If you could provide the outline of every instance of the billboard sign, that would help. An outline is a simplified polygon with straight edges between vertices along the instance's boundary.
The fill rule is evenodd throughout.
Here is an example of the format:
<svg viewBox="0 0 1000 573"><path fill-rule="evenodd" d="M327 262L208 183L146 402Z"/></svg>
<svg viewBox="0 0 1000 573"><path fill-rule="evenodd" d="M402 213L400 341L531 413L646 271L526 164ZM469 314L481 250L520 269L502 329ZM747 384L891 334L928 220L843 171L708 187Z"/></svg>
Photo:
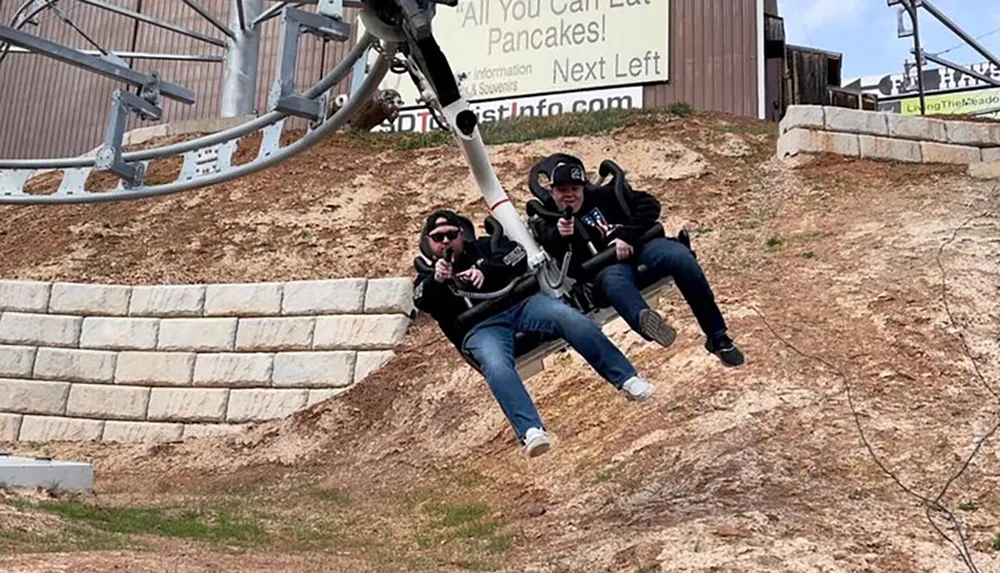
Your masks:
<svg viewBox="0 0 1000 573"><path fill-rule="evenodd" d="M842 87L876 95L880 98L890 98L919 93L915 65L910 74L889 74L881 76L867 76L854 79ZM943 93L986 87L990 85L967 74L947 68L923 69L923 76L925 93ZM989 62L983 62L966 67L971 70L1000 82L1000 68Z"/></svg>
<svg viewBox="0 0 1000 573"><path fill-rule="evenodd" d="M929 95L925 97L925 107L927 115L969 114L1000 115L1000 88L992 88L966 92L947 94ZM905 99L880 103L878 108L882 111L888 111L905 115L920 115L920 101L918 96Z"/></svg>
<svg viewBox="0 0 1000 573"><path fill-rule="evenodd" d="M607 109L642 109L643 99L643 88L639 86L616 88L514 98L484 102L470 103L470 109L477 115L480 125L513 118L558 115L564 113L589 112ZM401 110L393 123L385 123L372 130L378 132L423 132L442 129L427 109L423 107Z"/></svg>
<svg viewBox="0 0 1000 573"><path fill-rule="evenodd" d="M438 5L432 23L434 34L470 102L655 82L668 81L669 35L669 0L459 0L456 8ZM405 107L416 105L418 92L408 74L389 73L380 87L399 91Z"/></svg>

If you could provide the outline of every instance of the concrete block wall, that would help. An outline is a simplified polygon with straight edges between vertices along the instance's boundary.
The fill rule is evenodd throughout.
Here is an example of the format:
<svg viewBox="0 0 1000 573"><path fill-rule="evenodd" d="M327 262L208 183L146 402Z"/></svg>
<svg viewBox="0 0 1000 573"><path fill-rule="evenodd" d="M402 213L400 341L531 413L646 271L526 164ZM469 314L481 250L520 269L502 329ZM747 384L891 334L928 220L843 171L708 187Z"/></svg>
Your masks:
<svg viewBox="0 0 1000 573"><path fill-rule="evenodd" d="M945 119L938 117L904 116L892 113L823 106L797 105L789 107L779 126L778 156L783 159L794 155L828 153L854 157L915 163L940 163L968 165L970 174L981 178L1000 177L1000 122L977 122Z"/></svg>
<svg viewBox="0 0 1000 573"><path fill-rule="evenodd" d="M166 441L241 431L247 423L280 418L345 391L390 360L405 335L414 311L410 278L344 279L246 284L132 286L0 280L0 441L96 440L101 441Z"/></svg>

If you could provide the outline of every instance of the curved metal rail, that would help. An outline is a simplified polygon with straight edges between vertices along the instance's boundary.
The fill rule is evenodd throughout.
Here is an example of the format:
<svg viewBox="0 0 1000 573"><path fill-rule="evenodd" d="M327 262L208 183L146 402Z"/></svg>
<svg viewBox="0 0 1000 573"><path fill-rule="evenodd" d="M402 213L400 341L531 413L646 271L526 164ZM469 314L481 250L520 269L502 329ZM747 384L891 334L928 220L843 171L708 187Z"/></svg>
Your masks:
<svg viewBox="0 0 1000 573"><path fill-rule="evenodd" d="M96 166L97 158L0 160L0 203L82 203L116 201L157 196L208 186L245 176L283 161L313 146L324 137L344 125L363 103L370 99L388 70L396 48L393 44L380 46L377 39L365 32L347 55L321 80L302 95L308 99L317 99L344 79L358 60L367 56L368 50L377 48L380 54L358 89L337 112L316 124L311 124L304 136L286 146L281 147L281 135L288 113L273 111L238 126L203 137L162 147L122 154L125 163L148 165L151 160L183 155L183 165L177 179L170 183L126 188L122 180L112 191L86 191L83 186ZM34 195L24 192L24 186L32 176L46 170L62 170L63 178L57 191L49 195ZM261 143L256 159L243 165L233 166L231 161L239 139L262 131Z"/></svg>
<svg viewBox="0 0 1000 573"><path fill-rule="evenodd" d="M44 3L35 7L33 11L25 16L22 15L34 6L35 0L26 0L15 12L12 18L11 23L12 27L19 30L32 21L34 17L56 4L59 0L48 0ZM3 63L10 51L10 45L5 43L0 43L0 63ZM4 3L0 0L0 9Z"/></svg>

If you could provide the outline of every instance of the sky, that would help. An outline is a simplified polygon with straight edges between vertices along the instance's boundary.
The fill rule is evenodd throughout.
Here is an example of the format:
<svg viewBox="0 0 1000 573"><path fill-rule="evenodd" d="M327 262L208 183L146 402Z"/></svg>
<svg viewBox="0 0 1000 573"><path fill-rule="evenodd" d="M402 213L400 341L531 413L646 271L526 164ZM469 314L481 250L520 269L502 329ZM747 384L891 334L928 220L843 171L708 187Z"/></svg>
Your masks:
<svg viewBox="0 0 1000 573"><path fill-rule="evenodd" d="M913 37L897 38L897 6L889 7L886 0L778 0L780 14L783 18L787 43L839 52L843 55L842 79L844 84L857 77L902 73L904 61L915 61L910 51L913 47ZM1000 59L1000 0L932 0L933 4L973 38L992 32L978 41ZM967 65L987 61L977 51L965 46L964 42L924 9L919 9L919 20L921 43L925 52L938 54L952 62ZM960 44L964 45L946 54L941 53Z"/></svg>

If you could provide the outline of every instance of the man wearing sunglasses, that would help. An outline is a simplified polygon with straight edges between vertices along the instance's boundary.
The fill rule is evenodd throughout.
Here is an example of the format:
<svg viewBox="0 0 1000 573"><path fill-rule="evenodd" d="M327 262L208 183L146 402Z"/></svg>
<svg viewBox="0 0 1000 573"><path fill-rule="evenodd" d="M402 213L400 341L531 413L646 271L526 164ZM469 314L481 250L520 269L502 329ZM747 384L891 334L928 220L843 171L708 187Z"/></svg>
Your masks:
<svg viewBox="0 0 1000 573"><path fill-rule="evenodd" d="M623 197L624 207L613 192L585 188L587 183L583 163L569 162L557 165L551 172L551 196L544 205L550 210L563 212L569 206L576 220L565 218L553 222L542 218L537 221L535 228L540 244L552 256L560 261L572 244L573 258L568 274L575 279L591 280L633 330L646 338L667 347L674 342L677 333L643 299L635 280L638 265L645 264L659 277L671 276L691 309L706 338L705 349L717 356L725 366L738 366L744 362L744 357L727 333L727 327L707 279L690 249L678 242L660 236L640 246L636 241L656 224L661 212L661 204L652 194L628 188ZM606 267L594 277L584 275L580 265L589 255L588 240L599 252L613 246L619 262Z"/></svg>
<svg viewBox="0 0 1000 573"><path fill-rule="evenodd" d="M527 272L527 255L522 245L503 236L495 243L490 236L467 241L463 229L473 230L470 221L449 210L439 210L429 215L421 233L426 239L426 252L421 256L433 265L433 271L418 267L414 288L415 307L433 316L454 346L472 356L479 365L487 384L528 455L534 457L547 451L551 443L539 414L516 369L514 343L516 331L562 337L606 380L631 401L643 401L653 393L653 386L638 375L635 368L597 326L578 311L555 298L540 292L524 297L511 296L492 314L470 328L462 328L456 318L470 307L468 302L453 290L491 292L500 290ZM472 306L485 302L470 299Z"/></svg>

